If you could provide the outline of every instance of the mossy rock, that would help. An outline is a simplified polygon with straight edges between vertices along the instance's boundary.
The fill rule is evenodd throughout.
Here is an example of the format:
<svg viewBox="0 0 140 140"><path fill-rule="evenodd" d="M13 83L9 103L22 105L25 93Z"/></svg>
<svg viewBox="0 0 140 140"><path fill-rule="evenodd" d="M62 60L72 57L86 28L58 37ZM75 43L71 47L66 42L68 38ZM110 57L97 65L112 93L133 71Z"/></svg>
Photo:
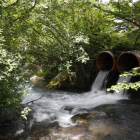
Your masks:
<svg viewBox="0 0 140 140"><path fill-rule="evenodd" d="M69 89L72 84L71 76L67 73L61 73L63 72L59 73L56 77L52 79L46 87L48 89Z"/></svg>

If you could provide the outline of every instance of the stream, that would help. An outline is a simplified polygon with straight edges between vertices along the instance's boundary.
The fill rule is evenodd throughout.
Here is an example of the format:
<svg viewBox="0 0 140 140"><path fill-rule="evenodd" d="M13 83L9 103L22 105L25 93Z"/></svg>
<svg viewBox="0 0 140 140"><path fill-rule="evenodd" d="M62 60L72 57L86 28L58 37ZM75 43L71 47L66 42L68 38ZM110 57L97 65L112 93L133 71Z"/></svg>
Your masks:
<svg viewBox="0 0 140 140"><path fill-rule="evenodd" d="M138 140L140 137L140 104L130 101L126 91L121 91L118 93L107 93L105 89L106 87L106 82L109 71L100 71L97 76L92 86L91 91L84 93L77 93L55 90L45 90L45 82L28 83L28 85L34 85L32 89L28 90L25 96L23 97L22 104L25 104L29 102L28 107L32 110L27 117L28 117L27 121L21 118L19 120L12 123L5 124L0 126L0 130L5 129L10 125L10 129L6 134L4 130L3 133L0 133L0 139L5 140ZM122 81L130 82L131 77L124 78L120 77L117 83L124 82Z"/></svg>

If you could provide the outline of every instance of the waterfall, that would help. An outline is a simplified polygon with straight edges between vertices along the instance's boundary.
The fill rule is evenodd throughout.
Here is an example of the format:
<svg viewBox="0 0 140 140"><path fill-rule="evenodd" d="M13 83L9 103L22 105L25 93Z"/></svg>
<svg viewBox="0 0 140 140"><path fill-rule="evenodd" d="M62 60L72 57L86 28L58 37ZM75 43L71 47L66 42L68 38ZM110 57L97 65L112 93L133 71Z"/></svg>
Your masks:
<svg viewBox="0 0 140 140"><path fill-rule="evenodd" d="M109 73L109 71L101 71L103 70L99 71L98 75L97 75L95 80L92 86L91 92L94 92L92 93L99 91L97 90L101 90L105 81L106 80Z"/></svg>

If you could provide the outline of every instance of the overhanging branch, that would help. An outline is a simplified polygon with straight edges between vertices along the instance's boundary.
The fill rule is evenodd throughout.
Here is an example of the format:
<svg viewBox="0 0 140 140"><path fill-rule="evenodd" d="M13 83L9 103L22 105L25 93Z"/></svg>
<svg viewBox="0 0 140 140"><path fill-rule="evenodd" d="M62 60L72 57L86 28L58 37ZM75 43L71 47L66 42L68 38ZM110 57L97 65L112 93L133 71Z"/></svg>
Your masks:
<svg viewBox="0 0 140 140"><path fill-rule="evenodd" d="M122 15L116 13L109 10L106 10L102 8L101 7L96 5L95 3L93 6L103 11L111 14L122 19L131 23L140 28L140 24L139 24L133 20L132 19L128 19L128 18Z"/></svg>
<svg viewBox="0 0 140 140"><path fill-rule="evenodd" d="M29 9L23 13L17 18L5 25L5 27L12 24L23 17L23 15L24 15L32 11L35 7L37 3L37 0L35 0L35 2L33 6Z"/></svg>
<svg viewBox="0 0 140 140"><path fill-rule="evenodd" d="M14 6L19 3L20 0L16 0L14 3L10 4L5 7L0 6L0 8L6 9L10 7Z"/></svg>

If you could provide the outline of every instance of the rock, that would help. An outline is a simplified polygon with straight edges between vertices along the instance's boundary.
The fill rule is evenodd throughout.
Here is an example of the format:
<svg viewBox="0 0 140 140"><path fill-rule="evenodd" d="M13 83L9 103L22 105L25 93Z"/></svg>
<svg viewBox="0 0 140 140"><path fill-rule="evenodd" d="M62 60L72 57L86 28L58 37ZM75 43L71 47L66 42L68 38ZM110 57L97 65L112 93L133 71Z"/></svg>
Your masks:
<svg viewBox="0 0 140 140"><path fill-rule="evenodd" d="M65 106L65 107L61 109L71 112L74 108L73 106Z"/></svg>
<svg viewBox="0 0 140 140"><path fill-rule="evenodd" d="M71 87L72 81L71 76L67 73L61 73L63 72L59 73L56 77L52 79L46 87L48 89L69 89L70 85Z"/></svg>
<svg viewBox="0 0 140 140"><path fill-rule="evenodd" d="M56 135L62 137L58 139L64 140L68 139L66 140L73 140L72 137L79 136L79 138L77 137L78 138L74 140L80 140L81 135L83 135L86 131L87 129L88 128L83 125L77 125L79 126L74 126L61 128L53 130L53 133L58 134Z"/></svg>
<svg viewBox="0 0 140 140"><path fill-rule="evenodd" d="M78 119L77 121L77 125L86 124L88 124L88 121L83 119Z"/></svg>
<svg viewBox="0 0 140 140"><path fill-rule="evenodd" d="M74 115L71 119L73 122L77 122L78 126L80 124L84 124L82 123L87 124L89 120L95 118L96 114L97 113L91 112L93 113L86 113Z"/></svg>
<svg viewBox="0 0 140 140"><path fill-rule="evenodd" d="M38 77L40 76L33 76L29 79L34 82L37 81L44 80L46 79L42 76Z"/></svg>

